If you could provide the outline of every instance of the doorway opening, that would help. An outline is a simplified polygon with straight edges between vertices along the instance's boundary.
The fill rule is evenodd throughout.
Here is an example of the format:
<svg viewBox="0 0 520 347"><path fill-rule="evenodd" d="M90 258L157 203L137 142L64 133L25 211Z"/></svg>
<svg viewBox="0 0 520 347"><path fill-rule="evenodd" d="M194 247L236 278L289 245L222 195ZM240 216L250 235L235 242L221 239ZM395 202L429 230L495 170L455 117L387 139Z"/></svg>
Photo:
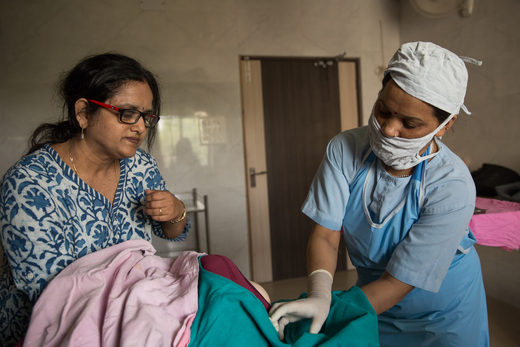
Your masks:
<svg viewBox="0 0 520 347"><path fill-rule="evenodd" d="M251 267L252 279L257 282L264 282L306 276L306 248L313 222L300 211L311 183L324 155L328 142L339 132L360 126L359 61L355 59L313 58L241 57L240 66L244 135ZM348 268L346 250L343 243L338 258L338 271Z"/></svg>

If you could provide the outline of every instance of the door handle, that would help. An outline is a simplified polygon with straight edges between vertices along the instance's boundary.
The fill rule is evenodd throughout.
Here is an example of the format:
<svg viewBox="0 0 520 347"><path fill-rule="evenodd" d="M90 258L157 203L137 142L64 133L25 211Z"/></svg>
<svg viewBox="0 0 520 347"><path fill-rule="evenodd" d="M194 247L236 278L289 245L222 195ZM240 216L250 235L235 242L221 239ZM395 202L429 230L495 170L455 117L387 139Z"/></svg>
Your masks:
<svg viewBox="0 0 520 347"><path fill-rule="evenodd" d="M260 175L267 174L267 171L257 172L256 172L255 168L251 168L249 169L250 179L250 186L251 188L255 188L256 186L256 175Z"/></svg>

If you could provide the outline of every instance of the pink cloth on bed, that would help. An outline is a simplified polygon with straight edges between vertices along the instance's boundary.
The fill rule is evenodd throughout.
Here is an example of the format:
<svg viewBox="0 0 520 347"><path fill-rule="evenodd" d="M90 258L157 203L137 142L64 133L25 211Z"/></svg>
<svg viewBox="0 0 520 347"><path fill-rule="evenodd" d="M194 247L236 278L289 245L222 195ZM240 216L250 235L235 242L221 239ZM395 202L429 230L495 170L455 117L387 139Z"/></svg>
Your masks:
<svg viewBox="0 0 520 347"><path fill-rule="evenodd" d="M485 213L479 214L475 214L470 221L469 225L476 238L478 244L487 246L500 247L509 251L520 249L520 203L477 197L476 202L476 207L480 209L486 209Z"/></svg>
<svg viewBox="0 0 520 347"><path fill-rule="evenodd" d="M198 275L199 267L198 258L201 254L194 252L184 252L176 259L167 259L152 255L156 252L151 244L143 240L131 240L87 255L72 263L50 282L35 305L29 328L24 341L24 346L188 346L191 326L198 308Z"/></svg>

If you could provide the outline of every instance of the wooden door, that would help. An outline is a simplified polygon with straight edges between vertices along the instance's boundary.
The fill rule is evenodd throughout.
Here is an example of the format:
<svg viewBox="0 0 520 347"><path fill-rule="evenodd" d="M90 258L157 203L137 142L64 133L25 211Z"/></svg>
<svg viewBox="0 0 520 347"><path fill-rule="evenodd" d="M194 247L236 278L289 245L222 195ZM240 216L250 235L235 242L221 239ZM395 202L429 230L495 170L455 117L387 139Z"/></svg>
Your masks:
<svg viewBox="0 0 520 347"><path fill-rule="evenodd" d="M356 81L356 63L322 59L263 58L242 60L241 67L247 183L250 230L251 270L253 280L260 282L306 276L306 247L313 222L300 211L313 178L325 152L326 147L331 138L343 130L357 126L359 117ZM338 261L338 270L346 268L346 252L343 246Z"/></svg>

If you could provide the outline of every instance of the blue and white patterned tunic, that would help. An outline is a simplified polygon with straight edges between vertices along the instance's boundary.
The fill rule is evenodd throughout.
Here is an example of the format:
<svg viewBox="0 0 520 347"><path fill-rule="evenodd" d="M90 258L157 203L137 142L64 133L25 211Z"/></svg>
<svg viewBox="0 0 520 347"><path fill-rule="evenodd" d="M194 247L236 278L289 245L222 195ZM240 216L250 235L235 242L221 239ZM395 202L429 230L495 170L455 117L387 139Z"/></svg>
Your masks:
<svg viewBox="0 0 520 347"><path fill-rule="evenodd" d="M0 340L3 346L16 343L26 331L32 307L50 280L73 261L85 255L131 239L144 239L151 242L151 232L165 239L159 222L153 220L144 213L146 189L157 190L166 190L165 183L152 156L140 149L133 157L120 160L120 178L113 203L82 181L48 144L39 150L23 158L9 169L3 179L0 198L0 233L4 254L3 270L0 282ZM190 225L189 220L185 230L173 241L181 241L186 238Z"/></svg>

